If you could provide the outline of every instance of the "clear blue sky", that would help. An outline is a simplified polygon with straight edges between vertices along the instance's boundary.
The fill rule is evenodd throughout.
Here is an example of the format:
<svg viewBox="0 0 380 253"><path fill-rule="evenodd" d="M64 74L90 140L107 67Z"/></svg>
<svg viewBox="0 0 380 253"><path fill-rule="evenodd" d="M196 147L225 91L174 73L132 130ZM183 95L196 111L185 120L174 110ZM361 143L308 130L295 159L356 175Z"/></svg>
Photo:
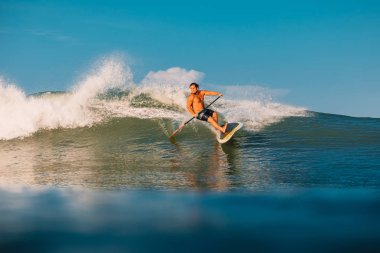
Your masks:
<svg viewBox="0 0 380 253"><path fill-rule="evenodd" d="M0 75L13 80L28 93L49 90L66 90L98 57L117 52L124 53L133 59L132 69L138 82L149 71L163 70L175 66L205 72L204 83L228 85L241 85L254 84L274 89L284 89L290 92L280 101L295 105L304 106L312 110L356 116L380 117L380 1L373 0L285 1L201 1L197 0L187 1L147 1L143 0L129 1L32 1L1 0L0 5Z"/></svg>

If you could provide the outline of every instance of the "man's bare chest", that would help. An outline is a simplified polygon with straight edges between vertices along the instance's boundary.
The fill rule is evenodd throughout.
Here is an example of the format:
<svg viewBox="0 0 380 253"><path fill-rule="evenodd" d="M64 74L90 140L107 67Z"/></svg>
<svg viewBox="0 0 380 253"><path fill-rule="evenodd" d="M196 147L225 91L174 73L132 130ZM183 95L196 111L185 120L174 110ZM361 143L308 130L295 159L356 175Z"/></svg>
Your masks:
<svg viewBox="0 0 380 253"><path fill-rule="evenodd" d="M196 104L203 104L203 96L195 95L193 99L193 103Z"/></svg>

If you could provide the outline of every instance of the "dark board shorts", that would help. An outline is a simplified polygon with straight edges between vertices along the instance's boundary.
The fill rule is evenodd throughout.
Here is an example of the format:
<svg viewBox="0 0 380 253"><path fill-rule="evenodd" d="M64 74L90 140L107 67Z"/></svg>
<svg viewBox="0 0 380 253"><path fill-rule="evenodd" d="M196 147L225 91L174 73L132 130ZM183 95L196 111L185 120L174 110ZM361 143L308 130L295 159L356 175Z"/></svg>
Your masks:
<svg viewBox="0 0 380 253"><path fill-rule="evenodd" d="M213 115L214 111L209 109L206 109L202 110L202 111L198 113L197 119L204 121L206 121L207 122L209 117Z"/></svg>

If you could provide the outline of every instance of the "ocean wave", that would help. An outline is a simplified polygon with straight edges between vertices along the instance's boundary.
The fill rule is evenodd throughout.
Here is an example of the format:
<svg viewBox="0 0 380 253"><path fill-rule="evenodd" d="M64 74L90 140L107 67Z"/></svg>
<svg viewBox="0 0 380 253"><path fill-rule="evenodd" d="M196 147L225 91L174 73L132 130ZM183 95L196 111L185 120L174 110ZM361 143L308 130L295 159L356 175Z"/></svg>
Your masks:
<svg viewBox="0 0 380 253"><path fill-rule="evenodd" d="M45 129L89 127L93 125L115 117L162 118L167 118L179 123L191 117L186 111L186 100L188 93L188 83L201 81L204 74L194 70L186 70L178 67L170 68L164 71L151 72L138 84L134 83L132 70L121 58L112 56L99 61L67 92L41 92L28 96L15 84L0 78L0 139L6 140L30 136L38 131ZM285 117L294 116L306 116L306 109L287 105L272 101L270 90L256 86L221 86L212 88L225 92L225 97L219 100L214 109L223 115L224 119L229 122L236 121L244 122L246 131L254 131L279 121ZM247 97L247 90L252 93ZM208 89L207 84L203 88Z"/></svg>

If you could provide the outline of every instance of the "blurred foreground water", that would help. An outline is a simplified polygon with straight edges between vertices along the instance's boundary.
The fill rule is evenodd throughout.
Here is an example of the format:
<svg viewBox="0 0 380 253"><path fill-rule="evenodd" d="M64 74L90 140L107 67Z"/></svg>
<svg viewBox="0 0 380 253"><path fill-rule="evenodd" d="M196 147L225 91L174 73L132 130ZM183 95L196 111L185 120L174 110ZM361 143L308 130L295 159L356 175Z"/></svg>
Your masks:
<svg viewBox="0 0 380 253"><path fill-rule="evenodd" d="M231 192L225 193L199 192L121 191L97 191L49 188L41 189L21 188L17 190L0 190L0 252L372 252L380 252L380 191L362 190L311 189L299 191L256 193L248 192Z"/></svg>

